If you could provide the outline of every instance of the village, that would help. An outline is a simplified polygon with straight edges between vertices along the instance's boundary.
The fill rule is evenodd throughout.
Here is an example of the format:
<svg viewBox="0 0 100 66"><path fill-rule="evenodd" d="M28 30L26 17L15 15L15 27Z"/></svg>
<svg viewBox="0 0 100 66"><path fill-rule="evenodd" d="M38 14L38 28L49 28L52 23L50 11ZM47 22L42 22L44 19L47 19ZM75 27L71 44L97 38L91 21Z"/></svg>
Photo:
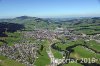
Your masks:
<svg viewBox="0 0 100 66"><path fill-rule="evenodd" d="M6 56L7 57L11 59L13 59L17 61L27 65L28 66L33 66L35 61L38 57L38 53L36 52L40 49L39 48L38 44L37 44L33 42L33 43L27 40L29 38L34 38L36 40L42 40L46 39L50 41L52 43L48 45L49 47L50 48L46 50L46 51L48 55L51 60L51 64L49 65L54 66L60 65L59 64L64 62L65 57L64 57L61 59L59 59L55 58L51 50L51 45L56 42L54 41L58 39L58 38L65 37L69 38L70 41L74 41L80 39L84 39L85 41L94 40L100 43L100 38L96 38L99 37L100 37L100 34L94 35L89 35L83 34L83 33L78 35L74 34L74 29L68 29L58 28L54 30L41 29L37 29L32 31L23 31L22 34L25 35L21 38L24 39L18 42L20 43L16 43L12 46L8 46L7 44L2 44L4 45L0 46L0 55Z"/></svg>

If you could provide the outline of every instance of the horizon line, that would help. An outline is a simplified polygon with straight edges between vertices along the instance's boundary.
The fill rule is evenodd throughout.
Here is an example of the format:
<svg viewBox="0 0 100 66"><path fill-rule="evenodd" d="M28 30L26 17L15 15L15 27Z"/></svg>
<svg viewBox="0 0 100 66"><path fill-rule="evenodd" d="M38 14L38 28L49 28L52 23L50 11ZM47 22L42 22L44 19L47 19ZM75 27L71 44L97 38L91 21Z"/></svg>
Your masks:
<svg viewBox="0 0 100 66"><path fill-rule="evenodd" d="M24 16L31 17L44 18L79 18L92 17L100 17L99 15L97 16L33 16L25 15L21 15ZM0 19L12 19L18 17L22 17L20 16L7 16L5 17L0 17Z"/></svg>

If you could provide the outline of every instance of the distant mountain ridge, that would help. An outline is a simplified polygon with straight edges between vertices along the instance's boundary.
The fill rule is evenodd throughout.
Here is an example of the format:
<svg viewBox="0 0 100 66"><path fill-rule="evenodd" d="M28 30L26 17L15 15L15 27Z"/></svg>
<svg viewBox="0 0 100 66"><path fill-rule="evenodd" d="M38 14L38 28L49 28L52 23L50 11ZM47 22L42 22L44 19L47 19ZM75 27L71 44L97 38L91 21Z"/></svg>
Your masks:
<svg viewBox="0 0 100 66"><path fill-rule="evenodd" d="M26 28L22 29L24 30L28 31L26 30L42 29L47 29L54 30L58 27L61 26L63 28L76 28L76 31L83 30L83 31L87 31L91 30L91 32L94 32L99 33L100 27L99 28L100 24L100 17L95 17L81 18L70 19L68 18L41 18L35 17L25 16L22 16L18 17L10 19L0 19L1 26L2 24L3 23L5 22L8 23L21 24L22 25Z"/></svg>
<svg viewBox="0 0 100 66"><path fill-rule="evenodd" d="M78 20L78 21L84 19L95 19L93 20L98 19L100 19L100 17L86 17L88 18L85 17L81 18L83 17L77 18L41 18L28 16L21 16L19 17L13 18L9 19L11 18L7 19L0 19L0 22L4 22L17 23L23 23L32 21L35 22L33 21L40 22L42 21L47 22L73 22L74 20L74 22Z"/></svg>
<svg viewBox="0 0 100 66"><path fill-rule="evenodd" d="M21 23L33 21L40 19L43 20L40 18L27 16L22 16L18 17L9 19L0 19L0 22L4 22L17 23Z"/></svg>

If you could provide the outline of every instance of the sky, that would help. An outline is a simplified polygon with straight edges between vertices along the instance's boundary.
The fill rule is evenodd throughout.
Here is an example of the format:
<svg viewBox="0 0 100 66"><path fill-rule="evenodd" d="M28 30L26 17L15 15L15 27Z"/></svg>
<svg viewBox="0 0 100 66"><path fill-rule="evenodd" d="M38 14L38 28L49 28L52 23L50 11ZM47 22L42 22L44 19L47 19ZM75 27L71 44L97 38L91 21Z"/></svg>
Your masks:
<svg viewBox="0 0 100 66"><path fill-rule="evenodd" d="M41 17L87 17L96 16L100 16L100 0L0 0L0 18L8 18L12 17L25 16Z"/></svg>

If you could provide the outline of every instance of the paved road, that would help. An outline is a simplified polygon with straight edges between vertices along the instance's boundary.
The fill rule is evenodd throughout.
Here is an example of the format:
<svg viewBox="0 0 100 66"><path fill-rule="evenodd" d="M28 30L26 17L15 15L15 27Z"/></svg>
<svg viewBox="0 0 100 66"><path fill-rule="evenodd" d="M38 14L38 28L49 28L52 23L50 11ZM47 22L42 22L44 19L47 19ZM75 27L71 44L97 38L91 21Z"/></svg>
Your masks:
<svg viewBox="0 0 100 66"><path fill-rule="evenodd" d="M51 61L50 66L56 66L64 61L64 59L59 59L55 58L51 50L51 44L46 50L47 53Z"/></svg>
<svg viewBox="0 0 100 66"><path fill-rule="evenodd" d="M54 61L55 59L53 54L51 50L51 49L50 45L48 49L47 47L47 50L46 50L49 57L51 61L51 62L50 66L56 66L55 62Z"/></svg>

